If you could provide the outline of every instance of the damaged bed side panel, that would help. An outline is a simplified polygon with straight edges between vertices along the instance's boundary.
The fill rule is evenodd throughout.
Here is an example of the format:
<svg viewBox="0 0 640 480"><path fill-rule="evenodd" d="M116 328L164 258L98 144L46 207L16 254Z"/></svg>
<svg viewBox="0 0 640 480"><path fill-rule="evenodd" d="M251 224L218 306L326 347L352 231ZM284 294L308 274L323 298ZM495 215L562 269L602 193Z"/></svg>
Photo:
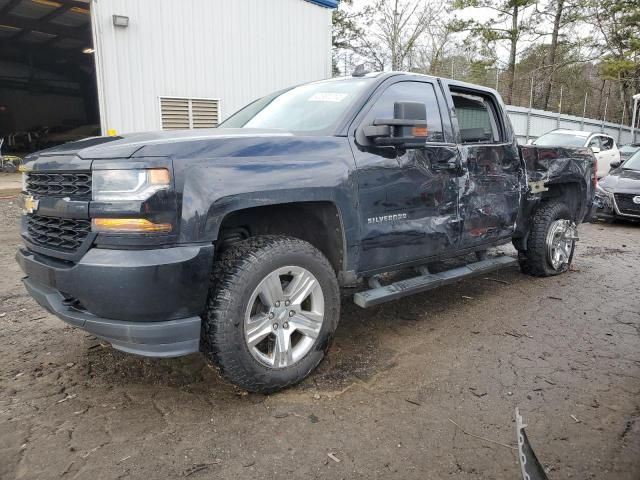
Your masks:
<svg viewBox="0 0 640 480"><path fill-rule="evenodd" d="M574 219L578 224L589 220L592 211L595 191L595 157L589 148L547 147L528 145L519 147L521 156L527 176L526 189L521 204L514 241L526 249L526 241L529 231L529 221L540 201L552 198L558 198L565 202L575 214Z"/></svg>

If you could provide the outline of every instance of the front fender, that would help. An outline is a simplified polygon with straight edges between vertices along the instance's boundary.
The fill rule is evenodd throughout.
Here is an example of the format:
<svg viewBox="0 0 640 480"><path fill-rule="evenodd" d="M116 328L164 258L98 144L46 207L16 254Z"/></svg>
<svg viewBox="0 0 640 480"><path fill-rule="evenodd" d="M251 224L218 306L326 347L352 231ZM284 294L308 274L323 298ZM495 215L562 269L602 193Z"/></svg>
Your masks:
<svg viewBox="0 0 640 480"><path fill-rule="evenodd" d="M340 211L345 227L345 236L348 243L355 242L357 233L354 226L358 225L355 210L357 204L353 157L345 137L298 137L294 136L259 140L249 144L249 140L231 153L226 146L226 156L216 157L215 151L206 151L197 158L179 157L173 159L179 195L180 225L179 242L215 242L222 221L229 213L248 208L298 202L325 201L334 203Z"/></svg>

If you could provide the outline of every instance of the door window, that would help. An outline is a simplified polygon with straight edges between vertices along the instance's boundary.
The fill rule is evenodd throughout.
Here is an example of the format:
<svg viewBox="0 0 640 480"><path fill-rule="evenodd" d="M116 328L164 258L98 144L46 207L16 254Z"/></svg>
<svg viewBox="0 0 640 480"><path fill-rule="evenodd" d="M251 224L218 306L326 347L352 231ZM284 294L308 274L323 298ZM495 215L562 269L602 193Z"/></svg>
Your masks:
<svg viewBox="0 0 640 480"><path fill-rule="evenodd" d="M426 104L427 126L427 135L426 142L444 142L441 114L440 112L434 87L431 83L411 81L406 81L393 84L387 88L377 100L363 121L363 125L371 125L374 119L392 119L394 116L394 104L397 102L417 102Z"/></svg>
<svg viewBox="0 0 640 480"><path fill-rule="evenodd" d="M600 138L598 136L594 136L589 142L587 146L587 147L591 148L595 147L597 148L601 148Z"/></svg>
<svg viewBox="0 0 640 480"><path fill-rule="evenodd" d="M605 136L601 136L600 138L603 152L605 150L611 150L613 147L613 142L614 144L613 138Z"/></svg>
<svg viewBox="0 0 640 480"><path fill-rule="evenodd" d="M464 93L452 92L452 96L459 126L462 143L468 144L479 143L494 143L500 141L500 136L496 119L495 112L490 99L480 95L475 95Z"/></svg>

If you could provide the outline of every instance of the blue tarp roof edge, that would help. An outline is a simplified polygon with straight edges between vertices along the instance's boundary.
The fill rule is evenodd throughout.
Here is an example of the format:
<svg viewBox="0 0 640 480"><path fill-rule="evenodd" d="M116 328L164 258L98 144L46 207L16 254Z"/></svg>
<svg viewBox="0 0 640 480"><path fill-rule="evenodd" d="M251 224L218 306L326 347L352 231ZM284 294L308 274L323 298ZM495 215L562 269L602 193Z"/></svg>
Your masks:
<svg viewBox="0 0 640 480"><path fill-rule="evenodd" d="M307 1L314 4L324 7L329 8L337 8L339 0L305 0Z"/></svg>

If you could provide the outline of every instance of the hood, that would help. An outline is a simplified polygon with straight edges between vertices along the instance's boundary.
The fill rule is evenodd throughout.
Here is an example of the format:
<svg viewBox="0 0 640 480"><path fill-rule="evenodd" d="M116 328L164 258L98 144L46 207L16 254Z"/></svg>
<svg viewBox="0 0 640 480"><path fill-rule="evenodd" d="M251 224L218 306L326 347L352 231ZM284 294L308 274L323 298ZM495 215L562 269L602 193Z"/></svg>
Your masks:
<svg viewBox="0 0 640 480"><path fill-rule="evenodd" d="M613 192L640 193L640 171L619 168L612 171L603 179L599 183L603 189Z"/></svg>
<svg viewBox="0 0 640 480"><path fill-rule="evenodd" d="M290 132L276 129L215 128L215 129L182 130L178 131L157 131L131 134L109 137L94 137L68 143L38 152L27 160L33 160L38 157L69 156L75 156L85 160L114 159L124 159L133 157L156 156L167 155L178 147L191 143L213 141L220 139L239 138L288 137L294 136Z"/></svg>

